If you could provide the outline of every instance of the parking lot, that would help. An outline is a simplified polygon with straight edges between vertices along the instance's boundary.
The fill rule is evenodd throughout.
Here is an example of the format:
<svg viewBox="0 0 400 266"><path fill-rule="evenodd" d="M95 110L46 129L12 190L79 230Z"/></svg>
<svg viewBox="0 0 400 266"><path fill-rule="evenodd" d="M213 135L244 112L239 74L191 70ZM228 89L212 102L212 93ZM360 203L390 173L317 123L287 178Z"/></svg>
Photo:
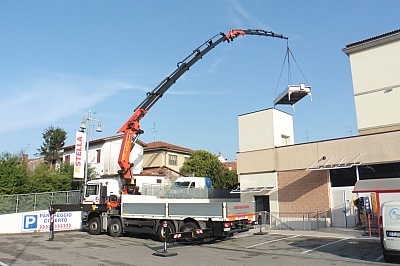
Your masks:
<svg viewBox="0 0 400 266"><path fill-rule="evenodd" d="M375 265L388 265L383 260L378 238L364 237L352 234L334 234L314 232L280 231L270 231L266 234L260 235L254 235L259 231L253 230L250 232L241 234L225 240L206 244L172 244L167 246L167 252L170 257L156 256L164 253L164 244L151 239L146 236L130 236L118 238L113 238L107 235L93 236L81 231L56 232L53 241L48 241L49 234L42 233L7 235L0 235L0 265L123 265L216 265L264 265L268 262L273 262L274 265Z"/></svg>

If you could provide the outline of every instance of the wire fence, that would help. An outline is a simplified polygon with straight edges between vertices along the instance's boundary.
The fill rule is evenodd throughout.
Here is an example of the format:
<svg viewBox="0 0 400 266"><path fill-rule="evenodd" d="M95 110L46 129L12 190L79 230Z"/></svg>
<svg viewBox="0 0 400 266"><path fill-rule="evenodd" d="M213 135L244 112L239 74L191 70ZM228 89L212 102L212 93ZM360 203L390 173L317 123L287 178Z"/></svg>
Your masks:
<svg viewBox="0 0 400 266"><path fill-rule="evenodd" d="M71 191L50 192L38 193L27 194L5 195L0 195L0 214L6 214L44 210L48 209L50 205L55 204L79 204L81 201L81 192L78 190Z"/></svg>
<svg viewBox="0 0 400 266"><path fill-rule="evenodd" d="M306 231L317 230L321 228L325 228L330 226L330 220L328 211L324 211L304 213L271 213L266 211L262 211L257 213L257 219L261 219L261 224L266 226L268 229L279 230L291 230Z"/></svg>
<svg viewBox="0 0 400 266"><path fill-rule="evenodd" d="M198 188L187 188L154 184L143 184L141 190L141 195L155 196L159 198L184 199L211 199L215 198L236 199L240 200L240 194L232 194L230 189Z"/></svg>

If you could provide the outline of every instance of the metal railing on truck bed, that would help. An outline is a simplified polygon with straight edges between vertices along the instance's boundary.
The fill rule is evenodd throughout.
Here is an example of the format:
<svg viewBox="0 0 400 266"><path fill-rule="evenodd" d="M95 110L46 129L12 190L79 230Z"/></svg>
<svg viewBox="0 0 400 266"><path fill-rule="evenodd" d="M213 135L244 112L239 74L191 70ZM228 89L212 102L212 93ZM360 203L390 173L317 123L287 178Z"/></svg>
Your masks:
<svg viewBox="0 0 400 266"><path fill-rule="evenodd" d="M188 198L195 199L211 199L215 198L238 199L240 202L240 194L232 194L230 189L198 188L186 188L170 186L150 184L143 184L141 190L142 195L156 196L160 198L171 198L184 199Z"/></svg>
<svg viewBox="0 0 400 266"><path fill-rule="evenodd" d="M0 195L0 214L7 214L25 212L35 211L42 210L47 210L51 204L79 204L81 201L81 192L78 190L74 190L72 191L46 192L42 193L23 194L7 195Z"/></svg>

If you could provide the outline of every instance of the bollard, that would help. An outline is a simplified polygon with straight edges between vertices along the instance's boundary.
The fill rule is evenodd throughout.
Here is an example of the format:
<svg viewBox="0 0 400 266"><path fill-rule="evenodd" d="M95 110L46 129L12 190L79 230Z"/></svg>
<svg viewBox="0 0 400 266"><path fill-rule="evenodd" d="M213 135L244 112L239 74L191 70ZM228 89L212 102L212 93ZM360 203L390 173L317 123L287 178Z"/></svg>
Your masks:
<svg viewBox="0 0 400 266"><path fill-rule="evenodd" d="M50 212L50 230L49 241L53 241L54 237L54 212Z"/></svg>
<svg viewBox="0 0 400 266"><path fill-rule="evenodd" d="M259 212L258 214L257 221L259 225L259 232L254 233L254 235L262 235L267 234L266 232L262 232L262 212Z"/></svg>
<svg viewBox="0 0 400 266"><path fill-rule="evenodd" d="M167 248L168 234L167 230L168 232L168 226L166 221L165 220L163 224L164 236L164 248L163 252L166 253L167 253Z"/></svg>
<svg viewBox="0 0 400 266"><path fill-rule="evenodd" d="M164 236L164 247L163 252L156 252L152 254L156 256L167 257L175 256L178 254L176 253L168 253L167 250L167 242L169 242L169 238L168 227L167 221L164 221L163 224Z"/></svg>

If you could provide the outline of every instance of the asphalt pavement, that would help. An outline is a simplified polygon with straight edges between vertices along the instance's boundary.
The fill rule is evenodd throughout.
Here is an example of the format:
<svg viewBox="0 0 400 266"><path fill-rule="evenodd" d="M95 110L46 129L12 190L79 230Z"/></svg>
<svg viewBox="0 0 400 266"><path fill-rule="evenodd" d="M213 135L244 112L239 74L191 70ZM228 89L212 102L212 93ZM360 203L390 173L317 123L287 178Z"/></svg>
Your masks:
<svg viewBox="0 0 400 266"><path fill-rule="evenodd" d="M22 265L141 265L151 266L156 265L220 265L264 265L268 262L276 265L387 265L382 259L378 238L365 236L364 231L347 228L328 228L315 231L288 231L263 229L261 235L258 227L250 231L236 235L224 241L200 245L175 244L167 245L167 251L165 252L163 243L154 240L145 235L114 238L104 234L95 236L79 231L55 232L54 241L49 241L49 233L33 233L0 235L0 265L7 265L11 266Z"/></svg>

